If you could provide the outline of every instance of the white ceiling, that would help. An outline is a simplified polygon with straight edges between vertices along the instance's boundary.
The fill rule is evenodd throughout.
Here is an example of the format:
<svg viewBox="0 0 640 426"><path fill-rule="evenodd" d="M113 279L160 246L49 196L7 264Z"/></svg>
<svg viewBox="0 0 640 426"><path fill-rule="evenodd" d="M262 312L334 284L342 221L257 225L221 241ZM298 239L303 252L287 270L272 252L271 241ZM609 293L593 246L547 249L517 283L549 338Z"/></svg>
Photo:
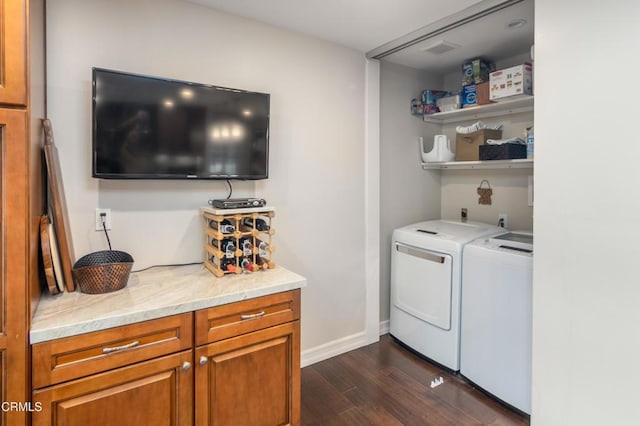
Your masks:
<svg viewBox="0 0 640 426"><path fill-rule="evenodd" d="M440 19L457 12L481 1L481 0L326 0L319 1L304 0L187 0L195 3L232 14L241 16L289 30L326 40L364 52L368 51Z"/></svg>
<svg viewBox="0 0 640 426"><path fill-rule="evenodd" d="M207 7L329 41L377 56L382 51L406 44L401 50L378 57L389 61L419 69L443 73L457 69L464 60L482 56L492 61L528 52L534 40L534 0L326 0L322 1L302 0L185 0ZM424 51L428 47L441 42L454 44L456 48L440 55ZM525 25L520 28L511 29L506 26L517 19L525 20ZM435 34L417 43L410 42L428 33Z"/></svg>

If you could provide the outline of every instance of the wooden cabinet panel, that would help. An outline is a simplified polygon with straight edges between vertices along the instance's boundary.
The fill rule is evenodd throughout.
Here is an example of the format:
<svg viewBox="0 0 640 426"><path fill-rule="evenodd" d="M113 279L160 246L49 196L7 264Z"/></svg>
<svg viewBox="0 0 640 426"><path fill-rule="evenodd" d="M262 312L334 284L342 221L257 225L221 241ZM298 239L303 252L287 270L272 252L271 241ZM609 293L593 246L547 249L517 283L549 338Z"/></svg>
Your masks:
<svg viewBox="0 0 640 426"><path fill-rule="evenodd" d="M28 170L28 148L25 142L27 135L27 114L26 110L8 109L0 109L0 200L0 239L0 248L3 260L0 264L0 328L0 350L3 354L2 370L0 374L4 393L3 401L26 402L29 398L28 350L27 329L29 320L27 307L28 293L28 258L29 242L27 238L29 225L28 219L29 199ZM26 413L18 411L2 412L1 416L6 423L19 424L25 421Z"/></svg>
<svg viewBox="0 0 640 426"><path fill-rule="evenodd" d="M300 289L283 292L244 301L214 307L196 312L196 345L201 345L217 341L299 319L300 315Z"/></svg>
<svg viewBox="0 0 640 426"><path fill-rule="evenodd" d="M8 401L6 393L6 377L5 373L6 371L5 350L0 348L0 402L4 401ZM5 412L0 410L0 425L3 425L7 424L6 416Z"/></svg>
<svg viewBox="0 0 640 426"><path fill-rule="evenodd" d="M33 382L34 389L107 370L190 348L192 347L192 313L182 314L91 333L39 343L32 346Z"/></svg>
<svg viewBox="0 0 640 426"><path fill-rule="evenodd" d="M300 331L299 321L295 321L199 347L195 351L196 371L196 424L200 426L213 425L298 425L300 421L299 407L300 395L299 335Z"/></svg>
<svg viewBox="0 0 640 426"><path fill-rule="evenodd" d="M0 104L26 106L27 98L27 51L26 2L15 0L0 0Z"/></svg>
<svg viewBox="0 0 640 426"><path fill-rule="evenodd" d="M90 425L111 426L134 425L191 425L193 421L193 383L192 350L183 352L75 380L34 392L33 397L34 405L42 403L42 411L32 413L33 426L55 425L60 426L83 426Z"/></svg>

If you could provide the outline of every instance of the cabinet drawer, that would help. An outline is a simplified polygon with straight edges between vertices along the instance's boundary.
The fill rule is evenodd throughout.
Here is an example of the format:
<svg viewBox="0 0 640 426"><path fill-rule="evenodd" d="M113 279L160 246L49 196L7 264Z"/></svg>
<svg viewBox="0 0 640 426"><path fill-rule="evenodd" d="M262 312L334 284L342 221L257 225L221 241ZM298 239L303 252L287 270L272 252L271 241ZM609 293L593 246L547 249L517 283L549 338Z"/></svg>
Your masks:
<svg viewBox="0 0 640 426"><path fill-rule="evenodd" d="M191 348L193 339L193 318L192 313L177 315L105 330L36 344L32 345L33 371L33 385L35 389L146 360L160 356Z"/></svg>
<svg viewBox="0 0 640 426"><path fill-rule="evenodd" d="M299 319L300 315L300 289L289 291L201 310L195 313L196 333L196 345L202 345L251 332L265 328Z"/></svg>

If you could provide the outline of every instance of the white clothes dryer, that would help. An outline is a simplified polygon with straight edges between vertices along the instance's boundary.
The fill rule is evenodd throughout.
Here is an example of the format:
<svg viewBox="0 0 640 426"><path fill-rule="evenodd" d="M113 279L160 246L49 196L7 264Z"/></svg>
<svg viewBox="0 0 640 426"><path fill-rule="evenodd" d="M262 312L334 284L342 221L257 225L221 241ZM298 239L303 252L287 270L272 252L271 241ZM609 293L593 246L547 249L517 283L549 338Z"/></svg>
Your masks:
<svg viewBox="0 0 640 426"><path fill-rule="evenodd" d="M462 279L461 348L460 374L491 394L510 405L528 414L531 410L531 380L533 237L531 233L512 232L490 238L482 238L465 246Z"/></svg>
<svg viewBox="0 0 640 426"><path fill-rule="evenodd" d="M433 220L410 225L394 230L392 238L391 275L390 334L405 345L442 366L454 371L459 370L460 312L460 296L463 247L467 243L481 237L503 233L504 229L483 223L473 222L458 222L442 220Z"/></svg>

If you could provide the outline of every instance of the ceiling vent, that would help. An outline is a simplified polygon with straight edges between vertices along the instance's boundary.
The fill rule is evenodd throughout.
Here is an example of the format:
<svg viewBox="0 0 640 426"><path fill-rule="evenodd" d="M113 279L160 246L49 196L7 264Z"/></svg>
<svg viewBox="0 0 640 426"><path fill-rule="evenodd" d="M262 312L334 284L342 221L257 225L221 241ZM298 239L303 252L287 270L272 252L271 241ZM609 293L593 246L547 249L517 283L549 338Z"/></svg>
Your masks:
<svg viewBox="0 0 640 426"><path fill-rule="evenodd" d="M460 47L460 45L450 42L442 40L439 40L422 49L425 53L426 52L439 55L452 50L456 48Z"/></svg>

